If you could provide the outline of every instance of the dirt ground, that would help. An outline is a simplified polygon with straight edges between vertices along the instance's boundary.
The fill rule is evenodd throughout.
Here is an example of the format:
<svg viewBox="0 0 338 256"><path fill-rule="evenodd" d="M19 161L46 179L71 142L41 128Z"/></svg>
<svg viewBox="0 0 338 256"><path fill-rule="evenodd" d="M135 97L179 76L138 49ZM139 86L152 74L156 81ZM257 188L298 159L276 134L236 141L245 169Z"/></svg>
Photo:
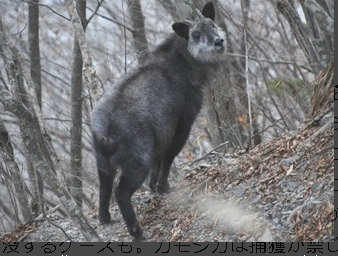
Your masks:
<svg viewBox="0 0 338 256"><path fill-rule="evenodd" d="M304 124L304 128L296 132L289 133L268 143L260 145L247 152L238 152L227 154L213 152L196 161L180 166L171 179L172 193L162 196L152 194L144 188L136 192L133 198L133 204L144 232L146 241L216 241L241 242L302 241L325 242L334 240L334 136L333 113L329 111L312 121ZM2 237L2 241L86 241L70 219L59 217L53 213L48 216L48 221L43 218L27 224L15 231ZM113 203L110 210L114 222L108 225L100 225L97 218L97 209L86 212L87 219L97 231L103 241L133 241L129 235L117 205Z"/></svg>

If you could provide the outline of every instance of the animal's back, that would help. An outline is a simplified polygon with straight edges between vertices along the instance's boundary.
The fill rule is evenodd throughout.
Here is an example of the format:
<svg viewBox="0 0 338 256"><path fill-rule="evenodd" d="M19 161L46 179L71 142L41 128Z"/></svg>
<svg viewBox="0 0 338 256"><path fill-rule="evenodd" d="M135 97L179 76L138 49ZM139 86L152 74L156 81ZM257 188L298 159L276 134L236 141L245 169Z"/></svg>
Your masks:
<svg viewBox="0 0 338 256"><path fill-rule="evenodd" d="M120 140L129 141L133 143L140 141L140 147L148 147L150 144L163 151L170 143L176 131L178 123L181 118L185 118L187 122L192 123L199 110L202 103L202 97L201 86L192 83L191 78L191 67L184 67L184 58L174 50L164 46L160 46L153 54L148 62L134 71L124 79L111 87L99 101L94 109L92 119L92 130L94 138L109 138L118 143ZM165 42L165 44L173 44L175 42Z"/></svg>

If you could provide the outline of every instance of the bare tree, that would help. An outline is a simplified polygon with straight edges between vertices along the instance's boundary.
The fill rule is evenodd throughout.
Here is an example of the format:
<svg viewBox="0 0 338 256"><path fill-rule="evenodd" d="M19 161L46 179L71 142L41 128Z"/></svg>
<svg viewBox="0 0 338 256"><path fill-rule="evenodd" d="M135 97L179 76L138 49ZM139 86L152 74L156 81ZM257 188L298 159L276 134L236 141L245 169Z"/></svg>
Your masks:
<svg viewBox="0 0 338 256"><path fill-rule="evenodd" d="M33 82L35 86L36 97L37 97L39 105L41 109L42 104L41 85L41 70L40 51L39 28L39 0L33 0L28 4L29 10L28 14L29 18L29 38L30 60L31 67L30 71Z"/></svg>
<svg viewBox="0 0 338 256"><path fill-rule="evenodd" d="M32 213L29 206L29 197L30 193L23 179L18 166L15 159L12 144L8 133L4 123L0 117L0 147L2 154L3 159L6 166L7 173L8 173L7 177L10 182L6 182L10 188L7 188L15 192L15 196L13 199L13 203L16 204L16 199L20 204L17 206L13 205L13 208L19 208L21 212L24 222L28 221L32 217ZM21 222L17 219L17 225ZM19 218L19 214L17 214L16 218Z"/></svg>
<svg viewBox="0 0 338 256"><path fill-rule="evenodd" d="M307 26L304 26L294 4L291 4L285 1L278 1L277 6L278 10L281 12L288 22L296 39L303 51L315 74L319 74L319 72L329 64L333 56L334 51L333 47L334 35L334 22L332 14L331 6L333 6L333 0L325 1L301 0L300 3L301 3L307 20Z"/></svg>
<svg viewBox="0 0 338 256"><path fill-rule="evenodd" d="M101 241L95 230L88 224L87 220L79 209L68 191L64 180L59 180L62 176L58 174L64 171L60 163L60 160L54 149L48 132L41 118L41 112L38 106L33 83L27 72L20 72L21 80L27 83L28 91L15 97L5 84L0 86L0 100L7 111L11 112L18 118L19 126L23 141L28 154L36 171L40 173L44 180L58 197L70 216L79 227L85 238L89 241ZM7 30L2 22L2 15L0 15L0 38L4 48L2 51L5 56L4 61L8 71L12 70L15 72L8 72L11 85L15 91L19 91L17 87L21 86L17 79L17 70L22 70L21 63L24 63L23 59L14 45L9 39ZM23 104L23 99L25 99L26 104Z"/></svg>
<svg viewBox="0 0 338 256"><path fill-rule="evenodd" d="M170 14L174 21L175 20L179 20L179 18L180 18L175 5L172 0L160 0L157 2L159 2L161 6L162 5L165 10Z"/></svg>
<svg viewBox="0 0 338 256"><path fill-rule="evenodd" d="M84 197L83 206L95 205L98 183L90 127L91 108L102 92L124 74L124 67L137 65L135 59L141 64L144 53L172 32L171 25L175 21L193 18L193 9L205 4L208 0L134 0L123 1L126 13L121 8L121 1L87 1L87 21L91 21L91 26L85 27L81 21L81 11L75 7L75 0L57 1L41 1L33 0L11 1L0 0L3 22L12 25L6 30L14 46L10 51L1 34L0 45L0 86L2 103L9 94L19 110L23 106L20 119L9 112L9 105L0 104L0 117L3 122L0 154L0 211L3 217L0 222L8 228L15 227L18 221L25 221L32 212L24 203L35 203L36 213L42 211L37 208L43 199L48 207L60 204L63 212L75 206L68 192L49 184L47 173L60 183L70 185L69 173L74 178L73 170L80 170ZM217 22L227 33L227 61L220 64L220 71L212 77L214 81L206 86L205 107L194 128L187 146L178 160L191 160L211 145L204 131L208 134L214 146L222 145L220 149L230 150L230 146L246 148L253 136L255 140L251 145L255 145L261 140L265 142L290 130L297 130L310 112L310 118L332 104L332 93L334 72L332 59L334 50L333 25L334 15L333 0L277 0L273 1L257 0L253 1L247 0L240 1L212 0L217 7ZM22 119L26 115L30 116L31 129L30 134L39 145L35 153L31 149L34 144L22 136L24 128ZM37 58L41 61L42 100L35 85L39 84L38 75L34 75ZM35 181L40 172L43 177L44 194L38 191L39 184ZM74 85L81 80L82 87L76 92ZM35 32L38 14L40 16L39 31ZM31 15L26 15L28 2L32 8ZM40 155L44 168L39 165L37 151ZM77 60L82 56L82 68ZM69 200L71 207L61 200ZM312 82L317 77L314 91ZM46 147L40 142L42 137L45 141ZM82 134L76 132L82 126ZM9 141L13 150L13 157L9 146ZM67 6L69 15L64 15ZM39 45L40 57L36 54ZM71 187L82 187L73 183Z"/></svg>
<svg viewBox="0 0 338 256"><path fill-rule="evenodd" d="M71 194L78 205L78 207L82 208L83 193L82 190L82 119L83 89L82 73L83 65L83 61L81 52L77 38L74 33L73 58L71 84L72 89L71 92L71 101L72 107L71 111L72 121L70 138L71 140L71 167L70 190ZM80 18L83 29L85 30L87 25L86 14L86 0L76 0L76 6L77 12Z"/></svg>
<svg viewBox="0 0 338 256"><path fill-rule="evenodd" d="M89 52L88 45L86 39L85 33L79 17L77 13L76 8L72 0L66 0L66 4L68 11L69 15L71 19L75 34L80 47L83 60L84 68L84 74L87 84L89 95L91 106L97 101L99 97L98 92L98 88L99 80L96 73L91 56Z"/></svg>
<svg viewBox="0 0 338 256"><path fill-rule="evenodd" d="M333 101L332 97L333 91L334 61L333 63L334 53L334 27L333 0L323 1L299 0L305 14L306 22L306 27L302 22L293 4L288 3L284 1L278 1L277 6L278 10L281 12L288 22L296 39L303 51L314 72L317 76L317 80L311 99L311 103L312 107L311 114L314 115L323 110L323 106L332 105Z"/></svg>
<svg viewBox="0 0 338 256"><path fill-rule="evenodd" d="M41 109L42 105L41 70L40 48L39 31L39 0L34 0L28 3L28 30L29 39L28 37L30 60L30 72L32 80L34 84L35 92L37 98L38 104ZM33 197L32 204L32 210L35 216L42 212L43 204L44 193L43 186L44 188L43 181L40 176L35 170L29 158L27 158L27 169L31 183Z"/></svg>
<svg viewBox="0 0 338 256"><path fill-rule="evenodd" d="M145 19L142 12L140 0L127 0L128 11L130 15L130 18L133 30L132 32L134 45L138 58L140 64L142 64L147 58L147 54L148 45L145 33Z"/></svg>
<svg viewBox="0 0 338 256"><path fill-rule="evenodd" d="M256 128L253 122L247 124L248 129L244 129L240 124L240 118L247 118L252 121L251 100L250 94L252 89L248 88L249 82L249 78L248 63L245 58L249 53L249 46L247 36L248 27L246 25L250 3L249 1L244 1L242 14L243 18L243 26L239 29L240 38L237 43L237 54L243 55L243 58L236 58L231 56L234 52L233 43L229 35L228 25L224 21L224 16L219 2L215 1L219 6L217 16L218 22L227 34L227 49L229 56L226 62L221 64L222 68L214 82L209 85L207 89L205 106L209 125L207 129L212 143L215 147L225 142L231 142L225 144L225 151L235 147L245 147L249 146L253 133L252 129ZM253 145L257 144L261 141L257 135ZM234 85L238 89L234 91Z"/></svg>

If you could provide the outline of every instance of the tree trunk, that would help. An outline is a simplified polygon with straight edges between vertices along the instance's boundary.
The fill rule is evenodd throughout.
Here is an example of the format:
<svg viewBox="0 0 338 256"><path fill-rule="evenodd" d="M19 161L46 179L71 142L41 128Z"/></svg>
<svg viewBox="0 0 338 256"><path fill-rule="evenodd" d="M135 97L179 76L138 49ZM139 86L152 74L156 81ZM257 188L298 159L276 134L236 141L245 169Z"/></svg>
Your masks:
<svg viewBox="0 0 338 256"><path fill-rule="evenodd" d="M333 104L333 100L332 96L334 92L334 47L334 22L333 13L330 7L334 6L332 0L324 1L300 0L300 1L306 15L307 23L311 25L307 28L304 27L294 7L283 1L278 1L277 6L278 10L281 12L288 22L295 36L314 72L317 76L313 93L311 99L311 116L314 117Z"/></svg>
<svg viewBox="0 0 338 256"><path fill-rule="evenodd" d="M71 194L76 202L79 208L82 208L83 195L82 186L82 122L83 84L82 79L83 61L81 52L77 38L74 33L73 60L72 68L71 85L71 114L72 118L71 131L71 167L70 190ZM86 27L86 0L76 0L76 6L77 12L81 20L82 25L85 31Z"/></svg>
<svg viewBox="0 0 338 256"><path fill-rule="evenodd" d="M81 232L88 241L95 242L101 241L94 228L91 227L82 212L77 206L74 200L66 188L64 181L60 181L55 174L57 172L62 172L58 158L52 157L55 153L51 144L45 138L48 133L44 130L43 134L41 129L45 130L44 128L40 127L35 114L28 111L21 103L16 101L11 94L11 93L5 90L0 87L0 99L6 110L11 112L18 117L20 130L23 137L23 141L32 160L34 167L42 176L45 182L50 186L52 190L58 197L72 219L78 226ZM49 150L42 150L45 148ZM50 158L52 162L49 161Z"/></svg>
<svg viewBox="0 0 338 256"><path fill-rule="evenodd" d="M303 24L295 8L291 5L285 1L278 1L277 8L280 12L285 18L288 22L298 43L303 51L314 73L318 75L320 71L328 65L333 55L333 49L330 49L333 41L333 20L327 12L326 14L324 8L320 8L320 6L314 2L308 0L303 4L309 7L304 11L308 14L307 16L311 17L311 20L307 20L309 24L316 24L316 22L313 18L313 15L319 19L321 24L325 24L325 29L323 26L321 31L323 34L319 44L309 36L318 34L316 26L310 26L306 28Z"/></svg>
<svg viewBox="0 0 338 256"><path fill-rule="evenodd" d="M88 241L97 242L101 240L93 227L91 227L82 212L78 207L68 191L64 180L59 180L56 174L63 172L59 158L56 154L49 135L41 118L41 113L39 108L33 107L29 108L22 104L22 101L16 100L10 91L3 86L0 86L0 100L7 111L9 111L18 117L19 126L23 142L27 150L34 167L36 171L40 173L44 180L58 197L65 208L84 236ZM0 12L0 38L6 48L5 54L7 54L5 60L18 60L16 69L21 69L20 65L24 62L18 51L8 37L7 30L2 23L2 18ZM14 88L19 86L14 75L8 78ZM29 88L33 87L31 78L26 76L30 75L25 72L24 75ZM5 63L7 70L12 65L12 61L6 61ZM29 95L24 95L21 97L31 97L35 98L31 91Z"/></svg>
<svg viewBox="0 0 338 256"><path fill-rule="evenodd" d="M93 65L93 61L89 52L88 46L84 29L82 25L79 17L76 11L76 8L74 4L73 0L65 0L70 18L71 19L74 31L75 34L80 47L83 61L84 69L84 76L86 80L89 94L91 107L93 107L93 104L97 101L99 97L98 92L98 86L99 82L96 71Z"/></svg>
<svg viewBox="0 0 338 256"><path fill-rule="evenodd" d="M225 142L231 142L226 145L225 151L230 150L235 147L243 148L249 146L251 138L256 146L261 140L259 136L250 137L250 123L245 121L250 119L248 111L248 94L245 92L250 88L246 88L245 58L237 59L228 55L226 62L221 65L221 71L214 77L218 77L208 87L206 91L206 105L208 124L208 131L212 144L215 147ZM215 21L228 35L228 30L220 11L216 8L218 11L216 17L219 21ZM240 43L241 48L239 54L245 55L245 47L244 32ZM227 50L230 54L234 51L230 37L227 37ZM245 5L244 15L248 16L248 9L250 2L246 0ZM253 133L257 132L257 125L254 121L252 124ZM236 87L237 90L232 89Z"/></svg>
<svg viewBox="0 0 338 256"><path fill-rule="evenodd" d="M34 84L36 96L37 97L40 108L42 107L41 72L40 54L39 43L39 0L32 0L29 4L29 39L30 59L30 63L31 67L30 71L32 80Z"/></svg>
<svg viewBox="0 0 338 256"><path fill-rule="evenodd" d="M175 22L176 21L177 21L181 18L179 17L175 4L171 1L173 0L160 0L158 1L161 6L168 12Z"/></svg>
<svg viewBox="0 0 338 256"><path fill-rule="evenodd" d="M26 222L31 218L32 214L29 204L29 192L23 180L18 166L15 160L14 155L13 148L10 140L9 135L1 117L0 118L0 148L2 152L2 156L7 167L9 174L10 184L13 184L14 189L17 199L19 203L20 209L24 222ZM16 217L19 218L19 216Z"/></svg>
<svg viewBox="0 0 338 256"><path fill-rule="evenodd" d="M41 64L40 60L39 37L39 0L32 0L28 5L28 18L29 36L30 70L31 77L34 84L35 93L39 106L41 110L42 105L41 80ZM34 169L28 156L26 161L28 174L31 182L32 193L33 195L32 205L31 205L34 216L38 216L42 212L43 204L43 199L44 189L43 181L38 173ZM23 88L23 86L20 87Z"/></svg>
<svg viewBox="0 0 338 256"><path fill-rule="evenodd" d="M134 47L135 47L138 58L139 64L142 64L147 59L147 55L148 45L145 33L145 21L141 7L141 5L140 0L127 0L128 9L129 15L130 13L130 18L132 25L133 31L132 31Z"/></svg>

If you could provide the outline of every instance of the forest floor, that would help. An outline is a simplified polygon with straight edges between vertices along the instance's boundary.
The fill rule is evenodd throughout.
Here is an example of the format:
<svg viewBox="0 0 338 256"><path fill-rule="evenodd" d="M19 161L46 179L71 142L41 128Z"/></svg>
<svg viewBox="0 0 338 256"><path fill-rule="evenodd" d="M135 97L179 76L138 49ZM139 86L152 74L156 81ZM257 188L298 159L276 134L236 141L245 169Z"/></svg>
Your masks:
<svg viewBox="0 0 338 256"><path fill-rule="evenodd" d="M304 123L304 128L284 135L267 143L259 145L247 152L237 152L233 154L211 153L199 160L183 166L171 178L172 190L170 194L162 196L152 194L144 188L135 193L132 200L147 241L227 241L231 242L312 241L334 241L334 136L333 113L329 111L311 122ZM86 241L70 219L59 217L53 213L48 216L49 222L44 218L28 224L13 232L2 237L2 241ZM87 219L97 231L103 241L132 241L127 230L116 203L113 203L110 210L114 223L107 225L99 225L96 210L86 212Z"/></svg>

